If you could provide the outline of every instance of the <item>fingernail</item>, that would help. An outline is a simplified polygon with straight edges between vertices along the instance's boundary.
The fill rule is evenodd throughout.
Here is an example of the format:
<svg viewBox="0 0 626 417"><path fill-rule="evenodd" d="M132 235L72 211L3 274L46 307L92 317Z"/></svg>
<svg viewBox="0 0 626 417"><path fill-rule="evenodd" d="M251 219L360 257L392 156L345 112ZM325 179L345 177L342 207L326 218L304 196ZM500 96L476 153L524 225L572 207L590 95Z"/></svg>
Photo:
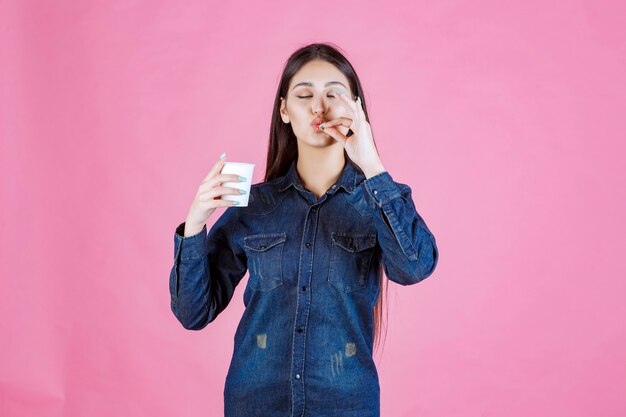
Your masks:
<svg viewBox="0 0 626 417"><path fill-rule="evenodd" d="M220 159L222 159L222 160L226 157L226 153L224 152L220 155Z"/></svg>
<svg viewBox="0 0 626 417"><path fill-rule="evenodd" d="M322 131L324 128L324 123L321 123L319 126L319 127Z"/></svg>
<svg viewBox="0 0 626 417"><path fill-rule="evenodd" d="M244 181L246 181L246 178L242 176L239 176L239 180L243 182Z"/></svg>
<svg viewBox="0 0 626 417"><path fill-rule="evenodd" d="M239 191L240 194L246 194L246 191L241 189Z"/></svg>
<svg viewBox="0 0 626 417"><path fill-rule="evenodd" d="M241 203L238 201L232 201L232 204L234 205L238 205Z"/></svg>
<svg viewBox="0 0 626 417"><path fill-rule="evenodd" d="M345 92L343 90L339 89L333 87L332 90L338 94L344 94Z"/></svg>
<svg viewBox="0 0 626 417"><path fill-rule="evenodd" d="M361 101L360 97L357 97L357 101L359 104L360 105L361 105Z"/></svg>

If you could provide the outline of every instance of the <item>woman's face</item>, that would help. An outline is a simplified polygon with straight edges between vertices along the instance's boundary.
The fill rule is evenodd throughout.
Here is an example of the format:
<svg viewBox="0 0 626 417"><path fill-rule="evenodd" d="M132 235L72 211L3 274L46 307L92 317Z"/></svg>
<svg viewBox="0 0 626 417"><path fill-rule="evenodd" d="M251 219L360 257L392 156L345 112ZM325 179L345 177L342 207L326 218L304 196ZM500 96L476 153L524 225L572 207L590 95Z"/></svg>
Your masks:
<svg viewBox="0 0 626 417"><path fill-rule="evenodd" d="M350 89L348 80L334 65L326 61L316 60L307 63L293 76L288 89L287 97L281 98L281 116L284 123L291 123L294 134L300 143L316 147L323 147L335 145L342 147L342 144L311 124L319 117L325 122L348 114L345 105L340 97L331 89L334 87L345 91L349 97L354 98L353 93ZM343 126L337 127L344 135L348 133L349 129Z"/></svg>

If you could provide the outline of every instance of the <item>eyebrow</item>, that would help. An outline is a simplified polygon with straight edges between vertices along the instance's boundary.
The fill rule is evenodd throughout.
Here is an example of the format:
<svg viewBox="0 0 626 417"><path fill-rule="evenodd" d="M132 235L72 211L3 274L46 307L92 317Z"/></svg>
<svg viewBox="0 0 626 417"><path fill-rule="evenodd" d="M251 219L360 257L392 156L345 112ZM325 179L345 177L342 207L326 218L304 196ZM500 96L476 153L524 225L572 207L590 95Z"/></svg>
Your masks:
<svg viewBox="0 0 626 417"><path fill-rule="evenodd" d="M299 86L307 86L311 87L314 85L310 82L300 82L292 87L292 90ZM325 85L323 86L327 87L330 85L338 84L343 86L343 87L347 89L347 87L342 83L338 81L332 81L325 83Z"/></svg>

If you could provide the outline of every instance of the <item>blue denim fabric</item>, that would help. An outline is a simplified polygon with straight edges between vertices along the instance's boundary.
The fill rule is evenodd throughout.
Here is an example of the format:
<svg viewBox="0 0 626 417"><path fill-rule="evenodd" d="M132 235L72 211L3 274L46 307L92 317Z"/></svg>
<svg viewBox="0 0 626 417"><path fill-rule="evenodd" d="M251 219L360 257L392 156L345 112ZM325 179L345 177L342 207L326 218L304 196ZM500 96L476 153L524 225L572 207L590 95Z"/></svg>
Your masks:
<svg viewBox="0 0 626 417"><path fill-rule="evenodd" d="M196 235L183 238L185 223L180 224L175 232L174 261L169 280L172 312L186 330L200 330L215 319L229 304L236 286L249 270L249 277L243 294L245 309L234 336L234 350L224 387L225 417L285 416L340 417L380 416L380 390L377 370L373 358L373 308L379 292L379 274L381 260L389 279L401 285L415 284L432 274L439 259L434 237L415 208L409 186L395 182L387 171L367 179L359 168L347 158L341 177L319 200L303 186L293 162L287 174L271 181L252 185L248 207L227 207L206 235L206 227Z"/></svg>

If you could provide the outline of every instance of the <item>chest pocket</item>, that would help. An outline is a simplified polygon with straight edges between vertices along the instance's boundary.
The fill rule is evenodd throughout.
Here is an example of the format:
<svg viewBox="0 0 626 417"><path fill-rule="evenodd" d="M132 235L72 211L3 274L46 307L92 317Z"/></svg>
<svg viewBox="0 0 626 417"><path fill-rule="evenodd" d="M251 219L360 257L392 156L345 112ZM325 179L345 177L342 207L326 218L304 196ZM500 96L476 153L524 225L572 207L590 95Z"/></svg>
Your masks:
<svg viewBox="0 0 626 417"><path fill-rule="evenodd" d="M283 251L286 239L286 232L260 234L244 237L244 247L248 257L249 281L248 285L254 290L267 292L283 284Z"/></svg>
<svg viewBox="0 0 626 417"><path fill-rule="evenodd" d="M372 257L377 241L376 234L368 234L345 232L332 232L332 243L330 255L330 260L328 280L332 285L345 292L349 292L361 289L367 286L367 281L368 273Z"/></svg>

